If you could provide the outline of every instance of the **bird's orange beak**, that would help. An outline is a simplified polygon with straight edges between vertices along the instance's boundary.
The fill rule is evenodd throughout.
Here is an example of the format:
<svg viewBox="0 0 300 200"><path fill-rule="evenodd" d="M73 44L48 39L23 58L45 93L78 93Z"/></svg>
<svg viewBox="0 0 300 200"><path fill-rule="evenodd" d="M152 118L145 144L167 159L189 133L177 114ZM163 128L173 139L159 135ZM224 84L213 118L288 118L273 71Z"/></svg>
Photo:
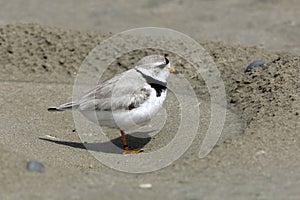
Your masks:
<svg viewBox="0 0 300 200"><path fill-rule="evenodd" d="M170 73L174 73L176 71L175 68L171 67L170 67L169 71Z"/></svg>

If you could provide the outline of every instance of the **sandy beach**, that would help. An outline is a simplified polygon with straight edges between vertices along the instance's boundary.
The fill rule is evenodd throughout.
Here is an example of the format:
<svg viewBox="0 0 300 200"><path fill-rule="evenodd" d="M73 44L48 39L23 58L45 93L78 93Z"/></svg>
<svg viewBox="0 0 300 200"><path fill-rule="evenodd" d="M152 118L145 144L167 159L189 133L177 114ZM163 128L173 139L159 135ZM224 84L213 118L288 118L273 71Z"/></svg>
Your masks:
<svg viewBox="0 0 300 200"><path fill-rule="evenodd" d="M77 134L71 112L50 113L46 110L50 106L57 105L71 100L74 82L79 68L84 59L97 44L119 31L113 24L106 29L91 28L94 22L90 22L83 27L76 27L72 23L65 27L54 18L51 22L40 18L30 19L39 16L41 11L32 13L31 17L22 22L13 11L10 15L15 17L4 18L0 31L0 96L1 100L0 171L0 199L164 199L298 199L300 195L299 189L300 183L300 126L299 122L300 100L299 96L300 88L299 78L300 68L299 46L283 46L279 39L272 44L262 45L255 43L251 37L248 41L233 42L226 31L221 35L206 37L201 35L194 37L197 32L190 28L191 34L206 50L213 59L219 71L225 87L227 103L227 115L221 139L209 155L199 160L198 152L205 132L208 128L210 115L210 96L205 83L200 76L191 76L194 72L186 61L176 63L175 67L191 84L201 104L200 128L192 145L184 155L169 166L154 172L138 174L119 172L104 165L88 152ZM136 145L142 145L145 153L154 151L169 143L174 134L172 123L167 124L156 136L141 141L129 135L129 140ZM104 74L104 79L112 76L126 70L148 51L137 51L116 60ZM142 9L150 9L152 13L162 16L173 12L169 10L163 11L161 9L178 9L180 2L171 3L167 1L163 3L149 1ZM170 92L164 106L168 113L168 122L176 122L180 113L173 104L174 98ZM41 173L28 171L25 166L29 160L36 160L44 165L45 171ZM265 64L249 73L244 72L248 64L256 60L264 60ZM300 26L299 20L287 25L293 39L297 34L293 28ZM109 129L111 139L118 145L121 141L117 131ZM257 2L261 6L272 7L271 3ZM263 38L268 38L267 31L260 30ZM139 184L151 184L151 188L143 188ZM96 138L93 145L100 145ZM17 8L17 4L11 4L12 8ZM281 29L277 27L274 34ZM103 21L102 28L107 25ZM148 53L156 52L149 49Z"/></svg>

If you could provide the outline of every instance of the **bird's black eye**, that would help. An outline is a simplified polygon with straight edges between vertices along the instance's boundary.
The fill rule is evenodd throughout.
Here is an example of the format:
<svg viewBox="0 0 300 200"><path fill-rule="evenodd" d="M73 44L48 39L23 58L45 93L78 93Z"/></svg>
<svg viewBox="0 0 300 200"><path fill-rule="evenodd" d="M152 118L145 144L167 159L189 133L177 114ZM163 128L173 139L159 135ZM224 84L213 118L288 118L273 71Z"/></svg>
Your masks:
<svg viewBox="0 0 300 200"><path fill-rule="evenodd" d="M169 60L165 57L166 65L169 64Z"/></svg>

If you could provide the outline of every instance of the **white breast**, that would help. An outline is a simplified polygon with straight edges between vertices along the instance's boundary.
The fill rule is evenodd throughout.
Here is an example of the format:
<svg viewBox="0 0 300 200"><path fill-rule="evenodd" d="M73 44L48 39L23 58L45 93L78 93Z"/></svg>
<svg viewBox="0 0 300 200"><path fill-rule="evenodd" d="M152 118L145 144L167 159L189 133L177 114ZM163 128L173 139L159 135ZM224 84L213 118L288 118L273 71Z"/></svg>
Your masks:
<svg viewBox="0 0 300 200"><path fill-rule="evenodd" d="M145 88L151 91L148 99L138 107L131 110L117 110L113 112L107 111L85 111L81 113L90 120L102 126L106 126L114 128L119 128L125 131L128 130L132 130L144 125L149 121L150 121L153 116L155 116L162 107L162 106L167 94L167 90L163 91L159 97L156 96L156 91L147 84Z"/></svg>

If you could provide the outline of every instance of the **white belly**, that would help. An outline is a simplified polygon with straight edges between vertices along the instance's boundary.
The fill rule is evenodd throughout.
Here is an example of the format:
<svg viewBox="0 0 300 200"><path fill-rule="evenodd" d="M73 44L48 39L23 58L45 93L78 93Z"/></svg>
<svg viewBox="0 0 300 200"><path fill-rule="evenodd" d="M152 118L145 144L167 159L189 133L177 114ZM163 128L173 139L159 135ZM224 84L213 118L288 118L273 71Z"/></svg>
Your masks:
<svg viewBox="0 0 300 200"><path fill-rule="evenodd" d="M102 126L106 126L114 128L118 128L125 131L128 130L132 130L144 125L149 121L150 121L153 116L155 116L162 107L162 106L167 94L167 90L163 91L159 97L156 96L156 92L152 87L151 89L150 96L145 102L138 107L131 110L117 110L113 112L109 111L82 111L82 114L88 119L93 122Z"/></svg>

